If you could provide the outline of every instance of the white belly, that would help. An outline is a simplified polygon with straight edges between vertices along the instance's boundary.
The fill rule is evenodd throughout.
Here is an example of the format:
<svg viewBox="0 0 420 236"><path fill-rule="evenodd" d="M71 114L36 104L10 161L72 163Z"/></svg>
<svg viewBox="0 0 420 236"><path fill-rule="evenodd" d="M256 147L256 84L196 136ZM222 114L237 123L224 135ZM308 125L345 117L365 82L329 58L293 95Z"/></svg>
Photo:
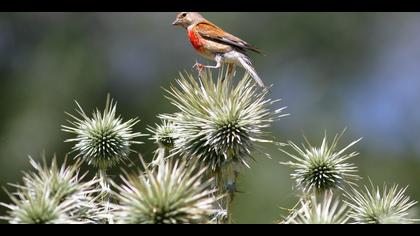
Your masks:
<svg viewBox="0 0 420 236"><path fill-rule="evenodd" d="M241 64L239 60L240 57L244 57L244 55L236 51L229 51L231 52L224 53L222 56L222 58L223 62L228 63L232 63L238 65L240 65Z"/></svg>

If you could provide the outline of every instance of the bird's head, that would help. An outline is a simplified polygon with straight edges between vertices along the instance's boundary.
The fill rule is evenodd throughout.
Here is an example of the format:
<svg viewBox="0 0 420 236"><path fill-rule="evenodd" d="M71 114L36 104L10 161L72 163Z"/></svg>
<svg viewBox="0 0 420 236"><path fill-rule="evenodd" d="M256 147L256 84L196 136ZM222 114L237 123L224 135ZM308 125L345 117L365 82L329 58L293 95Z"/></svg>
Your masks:
<svg viewBox="0 0 420 236"><path fill-rule="evenodd" d="M175 20L172 24L172 25L177 26L181 26L185 28L187 28L190 26L200 22L201 21L205 19L197 12L182 12L177 15Z"/></svg>

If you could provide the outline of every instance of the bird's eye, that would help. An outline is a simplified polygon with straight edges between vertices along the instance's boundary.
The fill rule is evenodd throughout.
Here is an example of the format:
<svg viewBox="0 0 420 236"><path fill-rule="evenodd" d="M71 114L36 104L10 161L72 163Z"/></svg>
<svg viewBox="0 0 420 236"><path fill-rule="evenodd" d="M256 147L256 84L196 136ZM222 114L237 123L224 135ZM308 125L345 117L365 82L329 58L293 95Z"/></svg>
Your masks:
<svg viewBox="0 0 420 236"><path fill-rule="evenodd" d="M182 18L186 17L187 13L183 13L181 16Z"/></svg>

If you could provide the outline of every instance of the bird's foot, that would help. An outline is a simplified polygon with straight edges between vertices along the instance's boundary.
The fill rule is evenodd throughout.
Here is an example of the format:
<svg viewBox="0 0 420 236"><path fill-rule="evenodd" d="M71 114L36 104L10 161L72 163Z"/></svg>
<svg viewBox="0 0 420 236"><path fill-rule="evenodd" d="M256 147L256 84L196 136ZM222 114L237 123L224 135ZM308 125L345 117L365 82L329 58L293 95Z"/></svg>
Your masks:
<svg viewBox="0 0 420 236"><path fill-rule="evenodd" d="M192 68L197 70L200 74L202 73L205 67L206 66L202 64L197 62L196 60L196 62L193 66Z"/></svg>

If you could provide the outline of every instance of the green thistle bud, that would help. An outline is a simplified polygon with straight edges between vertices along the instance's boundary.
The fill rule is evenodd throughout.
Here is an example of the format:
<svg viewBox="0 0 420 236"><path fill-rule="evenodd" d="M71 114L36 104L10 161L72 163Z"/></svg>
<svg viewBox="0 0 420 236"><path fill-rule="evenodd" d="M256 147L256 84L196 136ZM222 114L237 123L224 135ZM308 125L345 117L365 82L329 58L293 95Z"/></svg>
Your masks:
<svg viewBox="0 0 420 236"><path fill-rule="evenodd" d="M116 194L119 204L115 206L115 218L117 223L140 224L167 224L208 223L210 219L217 211L213 208L213 204L217 199L213 197L215 190L209 190L211 180L203 182L201 180L201 176L205 169L199 171L194 173L195 166L186 166L185 162L176 162L172 165L170 160L152 170L146 170L146 173L141 175L129 175L122 177L124 184L116 187L120 192Z"/></svg>
<svg viewBox="0 0 420 236"><path fill-rule="evenodd" d="M355 185L353 181L359 179L360 177L353 173L357 172L357 167L351 163L346 163L349 159L358 155L357 151L349 154L345 154L343 153L362 139L359 139L351 143L347 146L340 150L336 151L338 142L344 132L339 135L336 135L333 140L331 146L328 145L326 134L320 147L314 147L306 140L308 146L307 148L304 144L302 149L289 140L288 144L297 154L292 154L282 149L281 150L293 159L295 162L290 161L280 163L290 166L294 171L291 175L292 178L296 180L297 186L305 192L310 192L313 190L321 192L336 188L342 189L344 184Z"/></svg>
<svg viewBox="0 0 420 236"><path fill-rule="evenodd" d="M410 197L405 195L406 188L399 188L398 185L393 185L390 189L384 184L382 191L378 186L374 188L373 183L370 190L365 186L365 191L359 191L355 189L345 195L348 199L347 203L351 209L349 216L357 223L362 224L411 224L419 220L409 218L409 209L413 207L417 202L415 201L410 201Z"/></svg>
<svg viewBox="0 0 420 236"><path fill-rule="evenodd" d="M9 209L8 216L2 217L1 218L8 221L12 224L70 224L79 223L70 217L70 212L75 211L76 203L74 199L66 200L60 203L58 198L54 197L49 190L48 187L38 188L33 193L23 188L19 189L14 195L8 194L14 204L10 204L0 203Z"/></svg>
<svg viewBox="0 0 420 236"><path fill-rule="evenodd" d="M69 133L76 134L76 137L71 139L67 139L66 142L74 142L73 151L78 153L76 157L80 157L89 164L91 164L102 169L107 169L127 160L131 151L130 146L133 144L141 144L141 142L135 141L133 139L144 135L132 132L132 127L140 121L136 118L123 122L121 117L116 115L116 104L108 96L105 108L102 114L98 109L93 113L92 118L89 118L78 103L76 102L78 109L75 110L82 118L78 118L68 113L66 113L74 119L73 121L68 121L72 126L62 126L64 131Z"/></svg>
<svg viewBox="0 0 420 236"><path fill-rule="evenodd" d="M81 182L85 175L79 176L80 162L78 162L74 165L70 166L66 166L66 161L60 168L57 164L55 156L50 167L47 166L44 160L44 165L37 163L32 159L29 160L36 172L29 172L24 174L23 181L23 185L14 185L17 189L16 193L9 195L14 204L1 204L10 209L9 215L3 218L7 220L11 223L27 223L38 224L61 223L93 223L97 222L97 214L99 210L95 201L93 194L98 191L95 187L97 183L96 179L86 182Z"/></svg>
<svg viewBox="0 0 420 236"><path fill-rule="evenodd" d="M171 150L174 146L175 142L175 134L176 130L174 124L171 122L166 120L162 120L162 124L157 124L153 129L152 127L148 128L148 131L152 133L153 135L150 139L154 141L161 148L163 148L167 150Z"/></svg>
<svg viewBox="0 0 420 236"><path fill-rule="evenodd" d="M311 195L310 199L304 200L300 200L301 208L288 217L284 223L289 224L344 224L348 222L347 210L347 206L345 205L340 206L339 200L333 200L333 194L330 192L326 192L323 197L322 202L318 202L316 195Z"/></svg>
<svg viewBox="0 0 420 236"><path fill-rule="evenodd" d="M217 82L213 81L211 72L202 73L197 83L191 74L182 75L177 81L179 88L173 85L168 92L171 103L177 107L179 112L172 115L160 116L172 122L177 128L174 152L190 158L198 158L202 164L210 167L214 170L218 170L227 162L239 163L249 167L249 163L252 159L252 153L256 148L257 143L274 142L268 138L264 130L270 127L272 123L281 117L282 108L274 111L269 108L275 101L266 98L267 90L261 91L255 85L252 79L247 75L234 87L232 80L224 79L230 76L220 71Z"/></svg>
<svg viewBox="0 0 420 236"><path fill-rule="evenodd" d="M176 130L175 125L171 122L163 119L161 124L157 124L153 127L148 128L148 131L153 134L150 139L154 141L158 146L154 153L154 158L151 164L153 166L157 166L162 164L167 156L168 156L170 151L174 148L176 138L175 137Z"/></svg>

